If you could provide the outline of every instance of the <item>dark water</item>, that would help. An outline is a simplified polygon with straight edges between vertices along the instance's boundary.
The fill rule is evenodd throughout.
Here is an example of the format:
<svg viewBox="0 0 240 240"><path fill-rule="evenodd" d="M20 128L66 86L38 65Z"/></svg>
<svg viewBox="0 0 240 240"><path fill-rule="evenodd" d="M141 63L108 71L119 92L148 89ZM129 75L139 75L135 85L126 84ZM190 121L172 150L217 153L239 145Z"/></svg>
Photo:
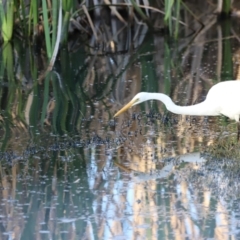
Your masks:
<svg viewBox="0 0 240 240"><path fill-rule="evenodd" d="M115 54L108 49L94 48L86 49L86 45L81 44L76 48L62 49L53 71L44 76L47 61L40 55L33 54L31 48L22 45L16 40L13 45L6 45L1 50L0 88L1 110L1 154L0 177L1 181L0 198L0 239L236 239L240 238L239 146L236 139L236 124L224 117L183 117L168 113L161 103L151 101L138 105L116 119L112 116L139 91L162 92L172 97L173 101L181 105L191 105L204 99L209 88L214 84L222 80L237 79L239 74L239 31L237 22L225 23L219 26L214 18L200 33L193 35L187 34L176 43L160 35L152 35L142 28L142 35L131 45L123 45L128 41L119 40Z"/></svg>

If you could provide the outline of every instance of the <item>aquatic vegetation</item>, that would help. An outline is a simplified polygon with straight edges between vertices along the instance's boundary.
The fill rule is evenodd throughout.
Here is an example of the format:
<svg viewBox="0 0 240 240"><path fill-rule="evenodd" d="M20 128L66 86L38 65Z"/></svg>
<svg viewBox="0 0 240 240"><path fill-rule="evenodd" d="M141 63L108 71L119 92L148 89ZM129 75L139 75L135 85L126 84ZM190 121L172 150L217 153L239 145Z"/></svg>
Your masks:
<svg viewBox="0 0 240 240"><path fill-rule="evenodd" d="M153 101L142 104L115 119L112 115L138 92L162 92L170 96L177 104L187 106L203 101L209 88L221 80L236 79L239 74L239 23L233 19L231 25L219 23L217 16L212 14L216 9L216 5L206 1L146 1L141 5L138 1L111 3L114 1L83 1L57 0L25 1L14 1L14 36L0 48L0 214L1 229L0 238L43 239L73 239L146 238L175 239L173 237L195 239L218 239L220 230L236 239L238 232L234 227L234 222L239 223L239 160L234 154L238 144L232 141L236 136L236 127L226 117L196 117L180 116L167 112L164 106ZM197 162L187 163L182 160L182 156L206 150L207 165ZM202 8L210 11L202 15ZM218 219L228 219L224 223ZM225 210L217 208L223 206ZM218 216L222 213L224 218Z"/></svg>
<svg viewBox="0 0 240 240"><path fill-rule="evenodd" d="M236 134L233 134L231 135L228 134L224 136L221 136L217 139L216 140L213 145L206 147L206 150L204 150L212 155L210 156L213 156L219 159L223 158L228 159L233 159L238 161L239 163L240 161L240 155L239 144L237 140L236 139ZM234 169L235 168L231 169L234 170Z"/></svg>
<svg viewBox="0 0 240 240"><path fill-rule="evenodd" d="M4 1L1 1L0 4L0 18L1 34L4 42L7 42L11 40L12 38L13 31L14 25L14 2L13 0L9 0L4 3Z"/></svg>
<svg viewBox="0 0 240 240"><path fill-rule="evenodd" d="M187 15L203 26L204 22L200 22L193 6L186 1L177 0L158 2L145 1L141 4L137 1L133 0L129 3L124 3L120 2L114 3L98 0L93 3L90 1L72 1L68 0L34 1L2 1L0 4L0 14L1 34L4 42L11 40L13 32L24 41L31 43L38 42L38 39L43 37L45 39L47 55L49 59L52 57L54 46L57 54L61 42L62 46L68 42L70 37L78 32L81 35L89 36L91 35L98 40L102 39L101 31L108 31L104 26L108 26L107 20L116 20L120 23L115 32L121 31L121 24L125 26L129 25L140 28L140 25L144 25L148 28L157 31L165 29L165 34L178 39L182 27L189 29L190 22L185 22L183 15ZM232 7L230 1L226 0L218 4L217 12L229 15ZM204 7L211 9L213 13L216 9L217 5L213 2ZM105 19L103 25L98 23L97 19L101 18L103 15ZM112 49L115 40L111 39L109 43ZM200 5L199 1L194 5ZM127 22L125 16L127 16Z"/></svg>

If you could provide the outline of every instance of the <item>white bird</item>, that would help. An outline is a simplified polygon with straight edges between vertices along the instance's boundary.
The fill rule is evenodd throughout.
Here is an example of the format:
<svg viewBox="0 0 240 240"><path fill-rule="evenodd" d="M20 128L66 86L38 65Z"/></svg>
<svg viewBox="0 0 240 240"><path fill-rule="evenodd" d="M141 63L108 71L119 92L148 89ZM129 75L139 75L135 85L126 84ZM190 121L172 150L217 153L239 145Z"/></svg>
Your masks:
<svg viewBox="0 0 240 240"><path fill-rule="evenodd" d="M162 93L155 93L141 92L134 96L134 97L130 102L117 112L114 116L115 117L119 115L128 109L135 105L143 102L149 100L158 100L163 102L168 110L176 114L188 115L199 116L211 116L224 115L230 118L236 120L234 121L239 122L240 112L240 81L234 80L226 81L215 84L217 85L212 86L207 95L205 100L198 104L190 106L179 106L173 103L170 97Z"/></svg>

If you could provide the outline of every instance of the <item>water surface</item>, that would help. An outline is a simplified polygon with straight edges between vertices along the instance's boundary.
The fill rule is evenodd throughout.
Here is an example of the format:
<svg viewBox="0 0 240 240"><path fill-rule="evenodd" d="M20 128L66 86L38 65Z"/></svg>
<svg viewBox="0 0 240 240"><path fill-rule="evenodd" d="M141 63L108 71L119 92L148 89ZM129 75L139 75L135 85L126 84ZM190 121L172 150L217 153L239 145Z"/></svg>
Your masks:
<svg viewBox="0 0 240 240"><path fill-rule="evenodd" d="M113 119L113 115L139 91L162 92L168 95L179 105L190 105L204 100L207 92L212 85L220 81L238 78L239 72L238 56L239 46L238 38L224 27L212 20L211 24L197 35L187 35L176 43L158 34L153 35L147 32L135 42L134 52L119 43L117 52L93 48L87 50L84 44L74 51L62 49L53 71L42 78L45 63L43 59L31 54L30 49L24 49L18 41L1 49L1 148L0 233L1 239L239 239L240 204L239 206L239 156L236 129L236 124L224 117L198 117L178 116L167 112L161 103L154 101L144 103ZM238 26L234 21L230 27L238 34Z"/></svg>

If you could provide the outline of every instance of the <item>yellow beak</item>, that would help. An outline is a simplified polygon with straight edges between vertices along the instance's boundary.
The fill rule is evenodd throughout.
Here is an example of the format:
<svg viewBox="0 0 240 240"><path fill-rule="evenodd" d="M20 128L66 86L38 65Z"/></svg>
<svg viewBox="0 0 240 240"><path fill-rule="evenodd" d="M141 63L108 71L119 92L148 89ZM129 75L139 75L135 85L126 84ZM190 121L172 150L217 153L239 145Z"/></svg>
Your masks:
<svg viewBox="0 0 240 240"><path fill-rule="evenodd" d="M116 117L130 108L139 100L137 99L133 99L135 100L132 100L126 105L115 114L114 117Z"/></svg>

